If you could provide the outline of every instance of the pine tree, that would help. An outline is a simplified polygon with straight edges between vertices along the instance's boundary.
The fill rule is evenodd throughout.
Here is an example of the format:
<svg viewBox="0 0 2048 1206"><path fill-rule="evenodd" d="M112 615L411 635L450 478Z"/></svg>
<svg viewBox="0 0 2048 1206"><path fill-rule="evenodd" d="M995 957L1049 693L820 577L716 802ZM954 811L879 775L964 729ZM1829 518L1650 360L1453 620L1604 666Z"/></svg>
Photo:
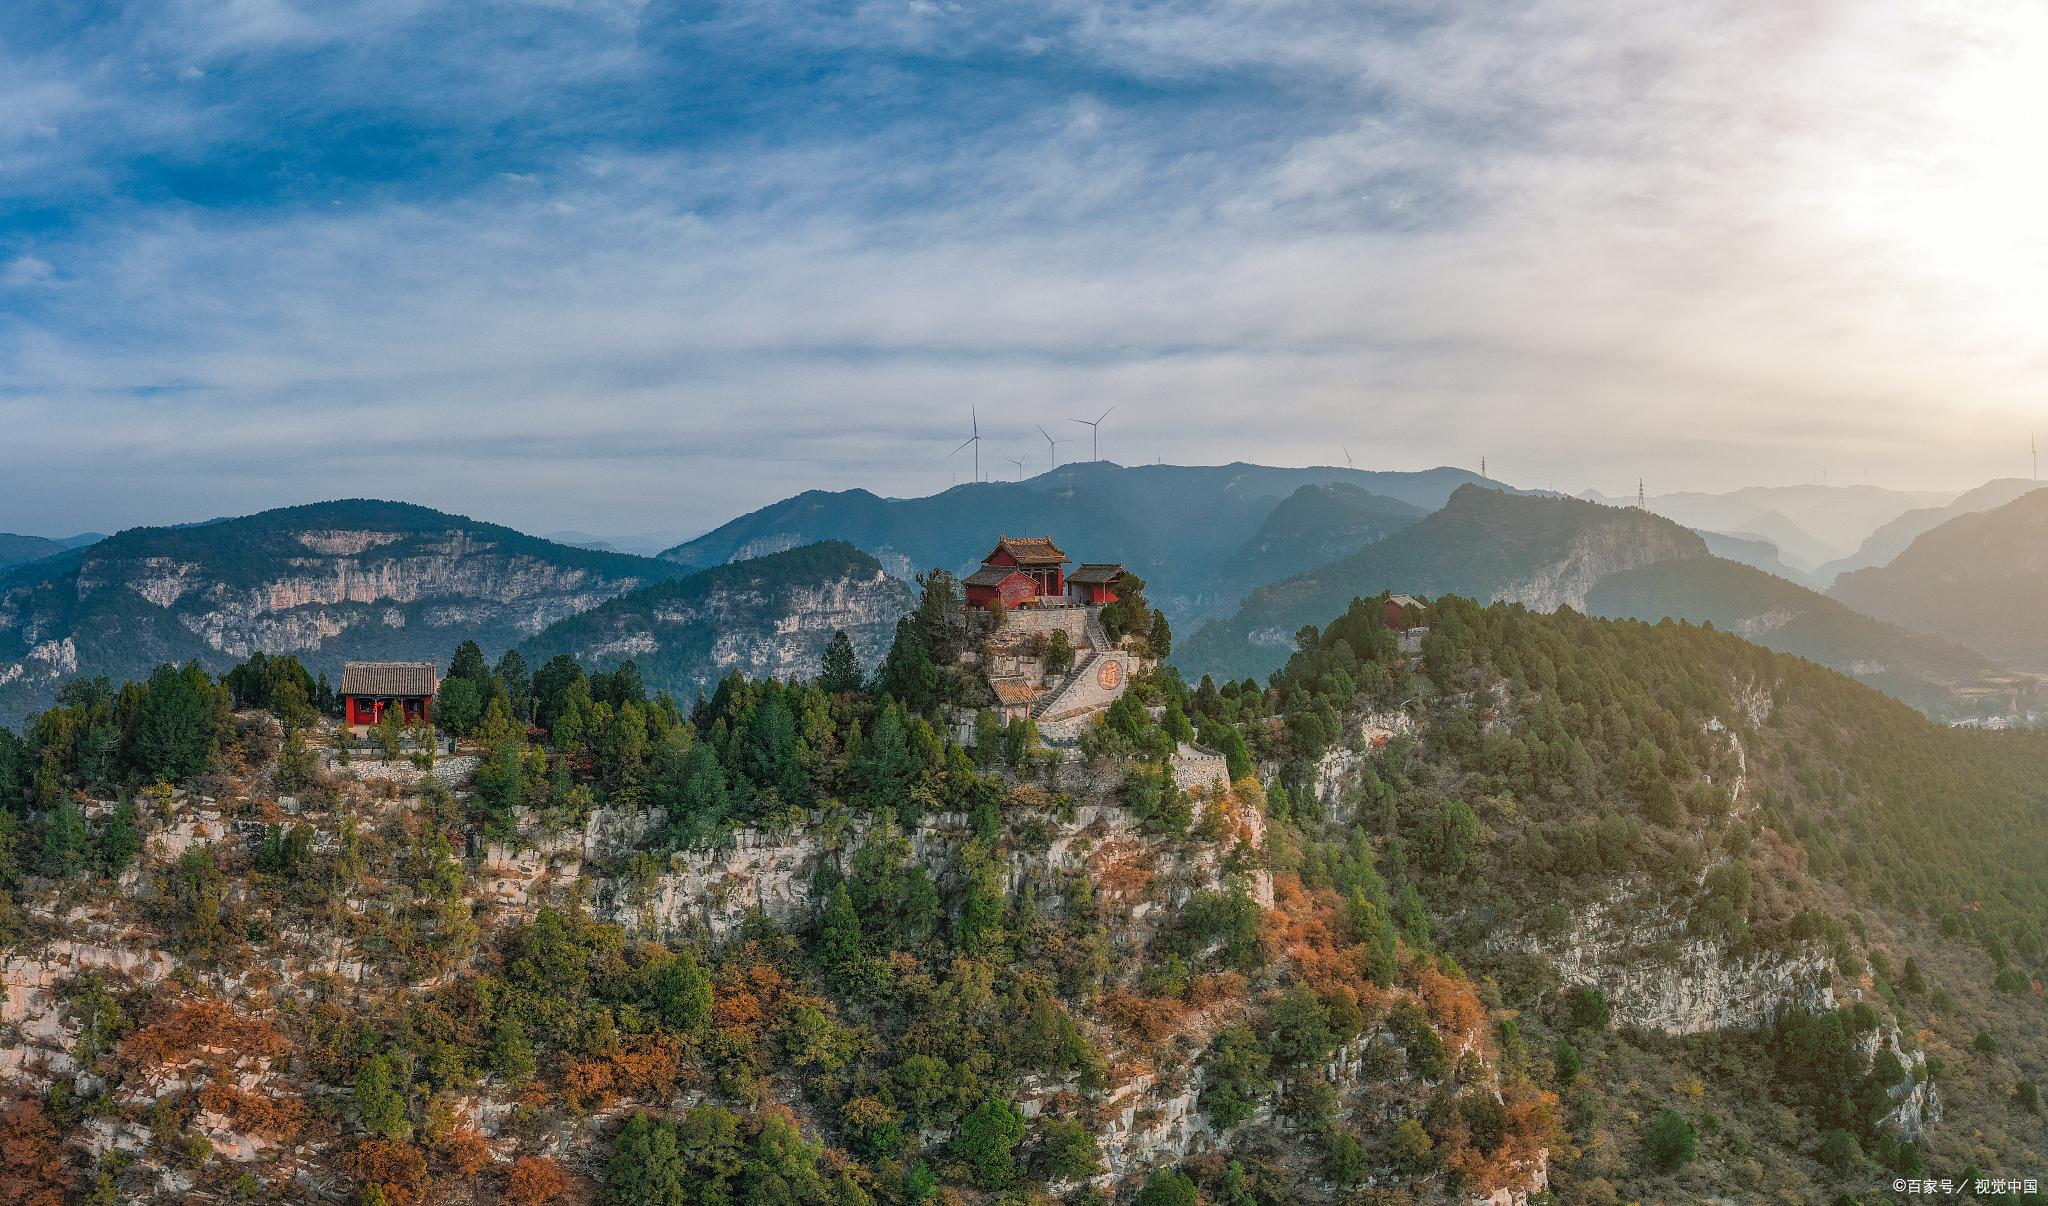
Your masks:
<svg viewBox="0 0 2048 1206"><path fill-rule="evenodd" d="M828 693L839 694L859 691L865 675L846 630L840 629L835 631L824 652L818 686Z"/></svg>
<svg viewBox="0 0 2048 1206"><path fill-rule="evenodd" d="M835 978L843 984L848 982L862 959L861 924L844 882L834 885L821 917L815 949L821 962Z"/></svg>

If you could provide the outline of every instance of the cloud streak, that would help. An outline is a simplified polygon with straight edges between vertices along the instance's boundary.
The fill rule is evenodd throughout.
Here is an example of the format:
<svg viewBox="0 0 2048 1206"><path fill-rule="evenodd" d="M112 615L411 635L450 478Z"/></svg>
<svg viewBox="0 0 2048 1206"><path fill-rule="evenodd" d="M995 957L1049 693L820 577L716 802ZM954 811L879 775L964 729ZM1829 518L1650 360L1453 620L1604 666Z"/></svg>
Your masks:
<svg viewBox="0 0 2048 1206"><path fill-rule="evenodd" d="M0 105L0 425L0 527L53 530L191 518L334 494L393 494L541 529L694 528L811 485L922 494L967 471L944 456L970 403L992 420L1002 455L1042 451L1033 422L1120 406L1103 451L1116 459L1332 461L1338 444L1389 467L1478 461L1524 484L1617 488L1640 473L1678 489L1835 474L1958 487L2015 468L2044 354L2048 246L2034 227L2048 178L2013 147L2039 113L2028 83L2048 62L2041 19L2019 3L1602 6L1582 0L1362 7L1318 0L1006 6L760 3L723 10L649 4L364 4L326 16L252 0L179 22L120 9L76 28L0 29L0 71L20 105Z"/></svg>

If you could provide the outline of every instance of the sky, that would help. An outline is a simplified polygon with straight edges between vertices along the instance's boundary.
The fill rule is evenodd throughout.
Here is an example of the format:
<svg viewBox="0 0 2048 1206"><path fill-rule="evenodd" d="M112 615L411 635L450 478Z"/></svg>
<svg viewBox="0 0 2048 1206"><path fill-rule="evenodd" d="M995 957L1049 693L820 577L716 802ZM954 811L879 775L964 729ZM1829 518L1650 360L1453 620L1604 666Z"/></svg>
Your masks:
<svg viewBox="0 0 2048 1206"><path fill-rule="evenodd" d="M1079 418L1103 413L1101 456L1121 462L1478 466L1521 486L1631 493L1829 480L1955 489L2026 472L2029 433L2048 434L2048 9L2032 0L1637 0L1040 0L690 3L673 0L148 0L130 5L17 0L0 11L0 529L46 534L192 520L332 496L397 497L539 531L694 532L807 487L925 495L974 473L959 444L978 415L986 476L1043 471L1048 428L1063 462L1090 453Z"/></svg>

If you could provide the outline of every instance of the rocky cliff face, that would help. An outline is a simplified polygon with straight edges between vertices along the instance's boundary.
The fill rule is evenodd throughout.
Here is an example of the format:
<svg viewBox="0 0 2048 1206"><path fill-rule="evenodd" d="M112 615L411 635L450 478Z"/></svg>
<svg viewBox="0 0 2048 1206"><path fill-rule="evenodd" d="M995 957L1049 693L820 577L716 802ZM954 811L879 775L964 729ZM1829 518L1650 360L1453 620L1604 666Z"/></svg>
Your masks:
<svg viewBox="0 0 2048 1206"><path fill-rule="evenodd" d="M311 668L332 674L349 658L443 657L464 637L502 649L603 601L678 572L666 563L557 545L492 525L401 504L350 502L295 508L188 528L131 530L69 555L22 567L0 580L0 707L9 717L47 700L61 680L78 673L140 678L159 662L195 660L219 668L259 651L300 656Z"/></svg>
<svg viewBox="0 0 2048 1206"><path fill-rule="evenodd" d="M1593 526L1574 537L1558 558L1527 577L1498 586L1492 596L1493 601L1520 603L1538 611L1553 611L1566 606L1585 611L1588 594L1598 582L1612 574L1662 562L1703 556L1697 537L1666 524L1620 521Z"/></svg>
<svg viewBox="0 0 2048 1206"><path fill-rule="evenodd" d="M835 631L846 631L862 664L872 667L886 651L897 621L915 602L909 588L872 558L842 543L805 547L719 567L626 594L584 613L550 626L525 645L530 662L566 652L591 667L606 667L631 658L650 687L669 690L684 698L735 671L751 677L816 677L824 650Z"/></svg>
<svg viewBox="0 0 2048 1206"><path fill-rule="evenodd" d="M1564 985L1597 988L1608 997L1616 1024L1674 1035L1765 1028L1789 1010L1817 1011L1835 1008L1833 964L1824 944L1810 942L1791 952L1732 953L1723 942L1688 934L1680 910L1649 903L1655 892L1647 881L1619 885L1606 899L1575 909L1563 934L1519 937L1522 948L1551 962Z"/></svg>

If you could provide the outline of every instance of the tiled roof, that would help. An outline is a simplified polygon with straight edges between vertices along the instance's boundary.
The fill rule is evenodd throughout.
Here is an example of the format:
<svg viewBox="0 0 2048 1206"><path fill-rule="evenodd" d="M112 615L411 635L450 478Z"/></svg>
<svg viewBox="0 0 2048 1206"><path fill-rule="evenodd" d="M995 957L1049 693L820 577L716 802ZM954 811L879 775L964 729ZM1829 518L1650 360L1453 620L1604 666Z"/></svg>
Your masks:
<svg viewBox="0 0 2048 1206"><path fill-rule="evenodd" d="M1119 563L1084 563L1066 576L1069 582L1087 585L1096 584L1107 584L1124 575L1126 571Z"/></svg>
<svg viewBox="0 0 2048 1206"><path fill-rule="evenodd" d="M999 703L1006 705L1016 705L1028 703L1039 694L1041 690L1020 679L993 679L989 684Z"/></svg>
<svg viewBox="0 0 2048 1206"><path fill-rule="evenodd" d="M1071 559L1048 538L1012 538L1005 536L999 539L998 548L1006 551L1021 565L1063 565Z"/></svg>
<svg viewBox="0 0 2048 1206"><path fill-rule="evenodd" d="M1023 572L1017 568L1010 566L985 566L963 580L963 585L978 587L996 587L1012 576Z"/></svg>
<svg viewBox="0 0 2048 1206"><path fill-rule="evenodd" d="M431 662L350 662L345 665L341 690L343 695L417 697L435 695L438 685L437 666Z"/></svg>

